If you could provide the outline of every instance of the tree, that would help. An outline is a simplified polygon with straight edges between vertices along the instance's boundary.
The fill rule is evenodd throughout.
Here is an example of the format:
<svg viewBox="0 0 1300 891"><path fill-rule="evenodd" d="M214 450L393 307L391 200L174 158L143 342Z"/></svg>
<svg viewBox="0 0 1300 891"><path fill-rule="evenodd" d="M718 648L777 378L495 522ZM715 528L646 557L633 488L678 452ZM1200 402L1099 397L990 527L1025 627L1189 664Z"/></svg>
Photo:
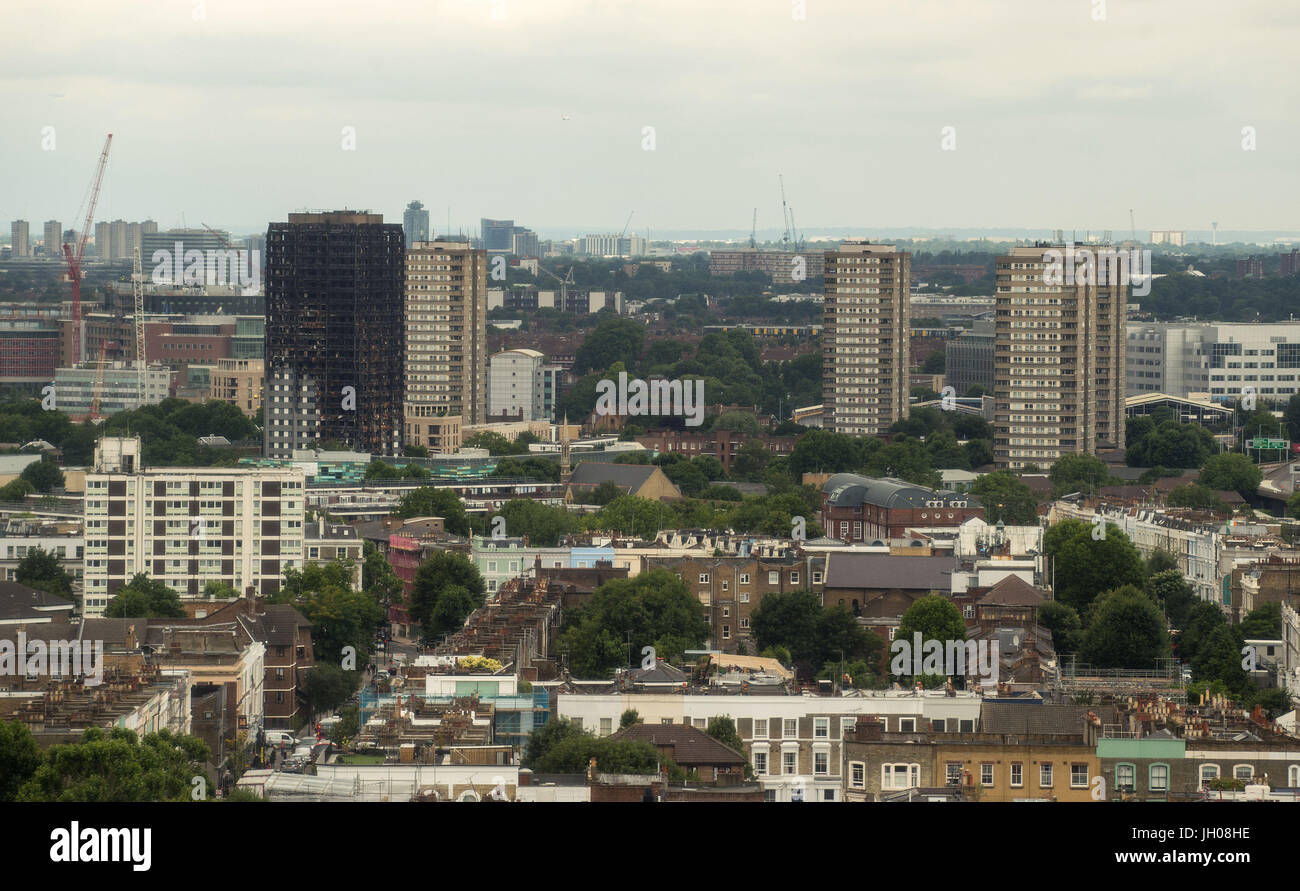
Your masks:
<svg viewBox="0 0 1300 891"><path fill-rule="evenodd" d="M346 648L350 647L357 658L366 658L371 651L375 629L384 618L384 611L369 594L353 591L350 586L328 585L313 594L301 608L305 616L312 624L312 635L317 658L323 660L341 661L348 652Z"/></svg>
<svg viewBox="0 0 1300 891"><path fill-rule="evenodd" d="M41 461L33 462L23 469L20 478L30 482L36 492L47 493L56 488L62 488L65 484L64 474L53 461L42 459Z"/></svg>
<svg viewBox="0 0 1300 891"><path fill-rule="evenodd" d="M576 352L572 369L574 374L583 374L590 371L603 372L616 362L634 362L639 358L645 336L645 325L620 317L602 319L593 331L587 334Z"/></svg>
<svg viewBox="0 0 1300 891"><path fill-rule="evenodd" d="M71 598L72 590L73 576L64 570L55 554L34 546L17 564L14 579L20 584L62 597Z"/></svg>
<svg viewBox="0 0 1300 891"><path fill-rule="evenodd" d="M470 530L470 521L463 503L453 490L448 488L422 487L408 493L402 497L393 512L393 516L404 519L416 517L443 517L446 531L456 535L468 535Z"/></svg>
<svg viewBox="0 0 1300 891"><path fill-rule="evenodd" d="M546 758L554 747L567 740L584 735L584 731L571 722L554 715L550 720L530 732L525 748L523 766L536 771L538 761Z"/></svg>
<svg viewBox="0 0 1300 891"><path fill-rule="evenodd" d="M367 540L363 545L364 554L362 587L376 602L385 607L402 599L404 588L403 583L385 557L374 544Z"/></svg>
<svg viewBox="0 0 1300 891"><path fill-rule="evenodd" d="M172 734L168 729L148 734L141 740L134 731L116 726L106 733L96 726L85 730L80 742L54 746L45 752L41 764L19 790L16 800L27 802L139 802L192 800L193 778L204 773L211 751L199 737Z"/></svg>
<svg viewBox="0 0 1300 891"><path fill-rule="evenodd" d="M128 584L119 589L107 605L105 615L110 618L178 618L186 616L178 594L160 581L151 580L144 573L137 573Z"/></svg>
<svg viewBox="0 0 1300 891"><path fill-rule="evenodd" d="M1158 546L1145 561L1145 571L1148 577L1170 570L1177 570L1179 567L1176 559L1170 551Z"/></svg>
<svg viewBox="0 0 1300 891"><path fill-rule="evenodd" d="M834 659L850 662L859 661L876 664L884 647L880 637L861 626L851 612L844 607L828 606L822 610L817 619L815 631L817 652L812 658L813 664L823 664Z"/></svg>
<svg viewBox="0 0 1300 891"><path fill-rule="evenodd" d="M920 632L922 641L937 640L942 642L966 640L966 625L960 609L942 594L933 593L915 601L903 614L896 632L895 640L906 640L909 644L913 642L915 633Z"/></svg>
<svg viewBox="0 0 1300 891"><path fill-rule="evenodd" d="M1252 640L1273 640L1282 638L1282 627L1281 604L1277 602L1267 602L1248 613L1240 624L1240 631L1243 639Z"/></svg>
<svg viewBox="0 0 1300 891"><path fill-rule="evenodd" d="M1084 632L1080 654L1083 660L1101 668L1124 668L1143 669L1154 668L1157 659L1169 656L1169 643L1163 616L1150 597L1136 586L1127 585L1103 594L1096 601L1088 627Z"/></svg>
<svg viewBox="0 0 1300 891"><path fill-rule="evenodd" d="M26 724L16 721L0 721L0 802L9 802L15 800L19 790L33 775L42 762L42 754Z"/></svg>
<svg viewBox="0 0 1300 891"><path fill-rule="evenodd" d="M1197 483L1177 487L1171 490L1166 498L1166 504L1171 507L1185 507L1200 510L1205 510L1223 514L1231 513L1231 509L1214 490Z"/></svg>
<svg viewBox="0 0 1300 891"><path fill-rule="evenodd" d="M936 351L929 354L922 364L922 373L929 375L941 375L946 373L946 354L940 351Z"/></svg>
<svg viewBox="0 0 1300 891"><path fill-rule="evenodd" d="M452 591L453 604L437 613L440 598L447 590L458 588L469 594L474 609L483 602L486 586L478 570L464 555L449 551L436 551L418 567L413 584L410 601L410 616L422 626L422 637L427 641L432 641L442 636L437 629L445 627L450 618L467 601L459 591Z"/></svg>
<svg viewBox="0 0 1300 891"><path fill-rule="evenodd" d="M306 672L298 689L299 695L303 700L307 722L313 721L318 714L332 711L345 703L360 686L361 678L359 672L346 670L339 665L332 662L325 661L316 664Z"/></svg>
<svg viewBox="0 0 1300 891"><path fill-rule="evenodd" d="M603 506L590 520L594 528L634 535L643 539L653 539L659 530L664 508L658 501L640 496L620 495Z"/></svg>
<svg viewBox="0 0 1300 891"><path fill-rule="evenodd" d="M1197 601L1196 594L1178 569L1169 569L1151 575L1148 582L1148 587L1157 603L1161 605L1171 626L1179 629L1184 628L1190 617L1192 607Z"/></svg>
<svg viewBox="0 0 1300 891"><path fill-rule="evenodd" d="M923 647L930 641L937 641L946 653L948 641L966 641L966 626L960 610L950 600L936 593L918 599L904 612L895 635L895 643L902 641L914 648L918 632ZM943 682L943 675L924 675L918 679L927 687L934 687ZM906 660L906 667L897 675L912 675L915 657L914 649L912 658ZM890 653L895 658L902 656L903 651L895 649L891 643ZM891 661L891 673L895 669Z"/></svg>
<svg viewBox="0 0 1300 891"><path fill-rule="evenodd" d="M732 465L734 474L737 478L748 481L756 481L771 460L772 454L762 441L756 440L747 440L734 456Z"/></svg>
<svg viewBox="0 0 1300 891"><path fill-rule="evenodd" d="M1069 454L1059 457L1048 473L1053 487L1053 494L1058 497L1067 493L1078 492L1094 493L1102 486L1109 484L1111 477L1105 464L1102 460L1090 454Z"/></svg>
<svg viewBox="0 0 1300 891"><path fill-rule="evenodd" d="M1174 420L1168 420L1158 425L1130 423L1127 433L1126 465L1133 467L1162 466L1172 468L1199 468L1216 449L1216 444L1211 433L1198 424L1184 424ZM1149 419L1133 419L1134 422Z"/></svg>
<svg viewBox="0 0 1300 891"><path fill-rule="evenodd" d="M527 454L529 450L526 445L520 445L493 431L482 431L464 440L462 444L463 448L487 449L491 455L504 455Z"/></svg>
<svg viewBox="0 0 1300 891"><path fill-rule="evenodd" d="M28 481L19 477L0 488L0 501L16 503L24 502L26 496L35 492L34 486Z"/></svg>
<svg viewBox="0 0 1300 891"><path fill-rule="evenodd" d="M822 608L817 596L809 590L766 594L751 615L751 632L760 651L783 647L789 654L789 660L793 662L807 662L815 660L819 653L817 643L817 624Z"/></svg>
<svg viewBox="0 0 1300 891"><path fill-rule="evenodd" d="M1079 615L1073 607L1056 600L1042 602L1037 611L1037 621L1051 633L1053 646L1058 655L1078 652L1082 625Z"/></svg>
<svg viewBox="0 0 1300 891"><path fill-rule="evenodd" d="M704 733L743 756L745 753L744 744L738 732L734 722L729 716L715 716L708 720ZM746 758L744 774L749 779L752 775L752 769Z"/></svg>
<svg viewBox="0 0 1300 891"><path fill-rule="evenodd" d="M448 585L441 590L431 615L431 627L426 630L426 639L438 639L462 629L468 616L482 603L483 597L477 597L464 587L459 585Z"/></svg>
<svg viewBox="0 0 1300 891"><path fill-rule="evenodd" d="M203 598L207 600L227 600L239 597L239 592L232 586L217 580L212 580L205 583L202 592Z"/></svg>
<svg viewBox="0 0 1300 891"><path fill-rule="evenodd" d="M1068 519L1049 528L1044 536L1044 551L1051 560L1055 599L1074 607L1082 616L1098 593L1130 585L1143 586L1145 579L1141 557L1126 535L1113 524L1107 525L1101 539L1094 538L1094 531L1101 532L1099 528L1075 519Z"/></svg>
<svg viewBox="0 0 1300 891"><path fill-rule="evenodd" d="M1004 470L982 475L971 484L969 491L984 506L986 523L993 524L1001 521L1007 525L1038 525L1037 499L1033 491L1012 472Z"/></svg>
<svg viewBox="0 0 1300 891"><path fill-rule="evenodd" d="M1222 623L1214 628L1201 644L1192 665L1194 676L1198 681L1217 680L1223 682L1236 697L1251 692L1252 686L1249 675L1242 666L1243 639L1238 629Z"/></svg>
<svg viewBox="0 0 1300 891"><path fill-rule="evenodd" d="M628 708L622 714L620 720L620 729L624 729L635 724L643 722L637 710Z"/></svg>
<svg viewBox="0 0 1300 891"><path fill-rule="evenodd" d="M612 580L600 586L586 604L568 611L558 642L560 652L568 652L570 671L575 677L596 678L609 676L615 668L628 664L628 643L635 659L647 645L654 647L657 655L669 660L680 659L686 650L700 647L707 638L709 629L700 603L680 576L663 569L656 569L629 579Z"/></svg>
<svg viewBox="0 0 1300 891"><path fill-rule="evenodd" d="M1253 496L1262 479L1262 472L1248 457L1239 453L1223 453L1209 458L1202 468L1199 480L1205 486L1214 490L1234 490L1247 499Z"/></svg>
<svg viewBox="0 0 1300 891"><path fill-rule="evenodd" d="M1215 603L1201 600L1194 603L1188 612L1187 618L1179 636L1178 647L1179 657L1185 662L1195 666L1201 658L1203 650L1217 628L1226 625L1226 620L1220 608Z"/></svg>
<svg viewBox="0 0 1300 891"><path fill-rule="evenodd" d="M554 547L575 528L573 514L561 507L551 507L530 499L513 499L488 518L488 528L492 528L494 524L492 517L500 516L504 519L506 534L512 536L526 536L530 544L535 546Z"/></svg>

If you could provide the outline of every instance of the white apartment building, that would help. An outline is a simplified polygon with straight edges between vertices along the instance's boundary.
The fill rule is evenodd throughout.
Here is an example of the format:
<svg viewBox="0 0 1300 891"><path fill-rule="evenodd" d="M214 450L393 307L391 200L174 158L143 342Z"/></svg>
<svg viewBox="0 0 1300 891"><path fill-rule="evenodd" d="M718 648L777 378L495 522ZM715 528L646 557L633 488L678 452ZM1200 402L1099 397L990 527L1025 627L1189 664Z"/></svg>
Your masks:
<svg viewBox="0 0 1300 891"><path fill-rule="evenodd" d="M1285 401L1300 390L1300 323L1131 323L1127 324L1126 391L1129 396L1158 392L1186 398L1192 393L1209 393L1211 401L1220 403L1238 399L1251 387L1259 402Z"/></svg>
<svg viewBox="0 0 1300 891"><path fill-rule="evenodd" d="M975 732L979 727L982 697L963 690L950 697L943 691L903 691L858 691L859 695L834 697L628 693L616 694L557 694L555 708L556 718L570 721L603 737L617 731L623 711L634 708L646 724L691 724L703 731L711 717L728 716L734 721L757 780L769 801L791 801L801 794L804 801L843 801L840 748L845 730L852 728L860 716L882 719L889 730L907 732L927 729L936 721L955 731Z"/></svg>
<svg viewBox="0 0 1300 891"><path fill-rule="evenodd" d="M93 468L86 476L83 614L88 617L101 616L113 594L139 572L176 590L184 598L199 598L207 581L219 581L243 592L273 593L279 589L283 570L304 565L304 471L300 468L216 468L164 467L146 470L141 464L141 441L138 437L104 437L96 447Z"/></svg>
<svg viewBox="0 0 1300 891"><path fill-rule="evenodd" d="M501 351L490 358L488 364L488 418L507 416L523 421L549 420L556 384L554 368L548 368L543 354L536 350L522 348Z"/></svg>

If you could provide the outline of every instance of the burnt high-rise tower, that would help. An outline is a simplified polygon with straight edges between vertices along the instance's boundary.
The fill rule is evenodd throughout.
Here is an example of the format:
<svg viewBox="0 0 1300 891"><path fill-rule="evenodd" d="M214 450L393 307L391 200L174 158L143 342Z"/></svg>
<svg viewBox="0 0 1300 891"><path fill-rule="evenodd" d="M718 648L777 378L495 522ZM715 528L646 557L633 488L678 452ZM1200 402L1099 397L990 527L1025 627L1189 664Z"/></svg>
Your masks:
<svg viewBox="0 0 1300 891"><path fill-rule="evenodd" d="M288 223L270 223L266 238L265 457L292 458L292 451L331 441L378 455L400 455L404 358L404 238L401 224L385 224L381 214L347 211L320 213L290 213Z"/></svg>

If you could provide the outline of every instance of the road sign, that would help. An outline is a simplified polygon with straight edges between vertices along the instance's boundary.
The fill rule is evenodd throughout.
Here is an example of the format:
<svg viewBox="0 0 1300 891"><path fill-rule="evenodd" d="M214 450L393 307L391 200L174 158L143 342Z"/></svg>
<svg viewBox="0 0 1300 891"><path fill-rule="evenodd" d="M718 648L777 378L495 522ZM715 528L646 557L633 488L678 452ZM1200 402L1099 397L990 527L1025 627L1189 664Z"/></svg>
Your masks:
<svg viewBox="0 0 1300 891"><path fill-rule="evenodd" d="M1250 440L1249 447L1256 449L1281 450L1286 450L1290 448L1290 441L1283 439L1272 439L1260 437Z"/></svg>

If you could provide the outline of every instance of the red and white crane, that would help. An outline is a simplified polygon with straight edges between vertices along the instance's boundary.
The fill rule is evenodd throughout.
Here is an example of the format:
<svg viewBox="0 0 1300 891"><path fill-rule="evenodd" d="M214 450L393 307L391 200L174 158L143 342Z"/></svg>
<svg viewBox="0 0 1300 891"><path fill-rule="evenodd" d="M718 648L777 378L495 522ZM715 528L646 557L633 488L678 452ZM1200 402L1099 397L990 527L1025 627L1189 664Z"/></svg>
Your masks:
<svg viewBox="0 0 1300 891"><path fill-rule="evenodd" d="M87 240L93 225L94 214L113 136L109 133L101 153L89 196L88 209L75 251L72 245L64 242L63 251L68 265L72 291L72 362L74 366L81 361L82 342L80 289L81 285L81 264ZM97 246L101 251L103 246Z"/></svg>

